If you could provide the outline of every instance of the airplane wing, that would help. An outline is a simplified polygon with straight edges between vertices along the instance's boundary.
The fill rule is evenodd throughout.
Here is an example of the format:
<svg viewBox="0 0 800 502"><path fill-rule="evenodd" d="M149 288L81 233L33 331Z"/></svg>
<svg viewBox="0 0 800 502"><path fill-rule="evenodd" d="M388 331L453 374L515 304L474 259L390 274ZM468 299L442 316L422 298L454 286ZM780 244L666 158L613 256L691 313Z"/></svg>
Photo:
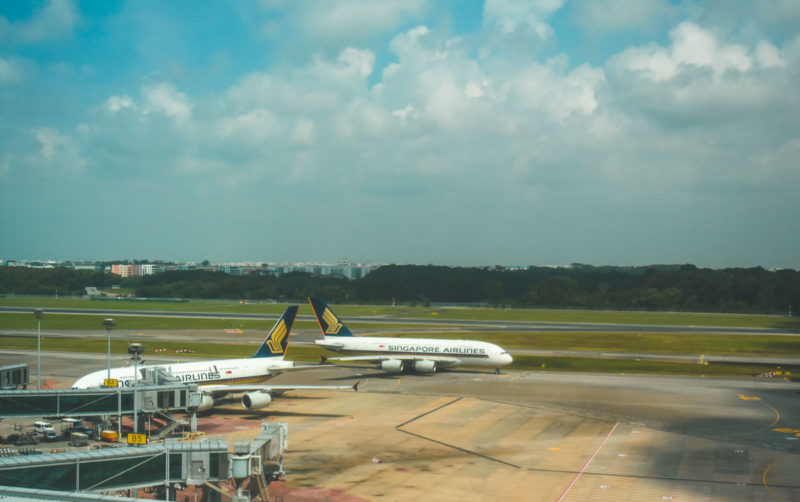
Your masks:
<svg viewBox="0 0 800 502"><path fill-rule="evenodd" d="M286 372L290 372L304 370L315 369L319 369L321 366L314 364L316 365L292 366L293 367L274 368L269 368L270 375L276 376Z"/></svg>
<svg viewBox="0 0 800 502"><path fill-rule="evenodd" d="M200 385L199 389L205 392L220 393L225 392L230 393L260 391L263 392L283 392L293 390L350 390L357 391L360 381L352 385L339 386L327 385L280 385L258 384L220 384Z"/></svg>
<svg viewBox="0 0 800 502"><path fill-rule="evenodd" d="M399 355L382 354L380 355L352 356L338 357L329 357L321 356L321 363L329 361L344 362L367 362L378 363L389 360L414 361L433 361L443 366L455 365L460 363L460 359L444 356Z"/></svg>
<svg viewBox="0 0 800 502"><path fill-rule="evenodd" d="M293 345L304 345L320 347L332 350L338 350L344 347L344 343L331 342L319 340L315 340L314 342L293 342Z"/></svg>

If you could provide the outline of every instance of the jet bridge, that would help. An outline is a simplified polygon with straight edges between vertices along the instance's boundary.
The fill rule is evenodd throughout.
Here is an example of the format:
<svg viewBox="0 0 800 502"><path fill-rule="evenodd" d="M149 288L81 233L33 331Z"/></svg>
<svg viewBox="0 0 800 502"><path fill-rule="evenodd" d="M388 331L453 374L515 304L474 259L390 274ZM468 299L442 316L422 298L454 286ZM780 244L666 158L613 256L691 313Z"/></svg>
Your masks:
<svg viewBox="0 0 800 502"><path fill-rule="evenodd" d="M139 405L136 412L146 412L187 410L193 406L193 394L200 395L195 384L171 384L170 385L144 386L137 388L126 387L87 389L68 389L35 391L31 390L19 391L0 391L0 418L29 417L58 417L115 415L130 414L134 413L134 394L138 394L137 400Z"/></svg>
<svg viewBox="0 0 800 502"><path fill-rule="evenodd" d="M250 443L237 443L234 455L229 457L227 442L217 437L192 442L168 439L164 443L138 447L122 447L99 450L0 458L0 498L11 489L18 498L26 490L43 490L63 492L62 500L68 500L79 492L105 492L154 486L161 486L173 489L175 485L202 484L208 485L232 478L239 480L252 476L258 476L258 485L264 497L269 479L282 472L282 465L268 464L269 460L280 459L288 444L288 424L262 423L261 433ZM216 490L221 491L218 487L211 485ZM237 497L242 497L241 489Z"/></svg>

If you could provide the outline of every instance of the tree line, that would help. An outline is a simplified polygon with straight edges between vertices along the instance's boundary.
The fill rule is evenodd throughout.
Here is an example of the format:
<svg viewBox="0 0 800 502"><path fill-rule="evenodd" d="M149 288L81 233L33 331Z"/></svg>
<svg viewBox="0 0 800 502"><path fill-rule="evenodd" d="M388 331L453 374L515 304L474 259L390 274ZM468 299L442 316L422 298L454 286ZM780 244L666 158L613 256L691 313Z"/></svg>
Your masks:
<svg viewBox="0 0 800 502"><path fill-rule="evenodd" d="M523 269L508 269L504 267L459 267L407 265L389 265L378 268L359 280L315 276L300 271L276 276L261 270L241 276L205 271L172 271L141 277L124 278L108 273L65 268L37 269L18 267L0 267L0 294L84 295L86 285L104 289L117 285L139 297L151 297L301 301L307 296L320 296L332 303L397 303L421 305L436 303L482 304L498 307L670 310L786 314L791 307L800 308L800 272L789 269L771 271L760 267L716 269L699 268L693 265L661 265L642 267L600 267L573 263L570 267L530 267Z"/></svg>

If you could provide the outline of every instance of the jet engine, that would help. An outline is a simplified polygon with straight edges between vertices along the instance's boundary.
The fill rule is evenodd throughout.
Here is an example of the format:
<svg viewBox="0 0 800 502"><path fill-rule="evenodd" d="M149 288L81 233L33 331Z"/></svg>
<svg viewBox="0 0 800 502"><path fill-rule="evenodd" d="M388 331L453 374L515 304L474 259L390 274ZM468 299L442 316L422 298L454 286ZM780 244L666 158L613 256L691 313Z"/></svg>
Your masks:
<svg viewBox="0 0 800 502"><path fill-rule="evenodd" d="M203 412L211 409L214 405L214 400L212 396L205 394L203 394L201 398L200 403L196 410L198 412Z"/></svg>
<svg viewBox="0 0 800 502"><path fill-rule="evenodd" d="M390 359L392 360L387 360L381 361L380 366L381 369L386 371L393 372L402 372L404 365L402 360Z"/></svg>
<svg viewBox="0 0 800 502"><path fill-rule="evenodd" d="M271 395L266 392L251 392L243 395L241 403L245 409L261 409L267 407L271 403L272 399Z"/></svg>
<svg viewBox="0 0 800 502"><path fill-rule="evenodd" d="M419 360L414 363L414 368L417 372L424 373L432 373L436 372L437 368L436 362L427 360Z"/></svg>

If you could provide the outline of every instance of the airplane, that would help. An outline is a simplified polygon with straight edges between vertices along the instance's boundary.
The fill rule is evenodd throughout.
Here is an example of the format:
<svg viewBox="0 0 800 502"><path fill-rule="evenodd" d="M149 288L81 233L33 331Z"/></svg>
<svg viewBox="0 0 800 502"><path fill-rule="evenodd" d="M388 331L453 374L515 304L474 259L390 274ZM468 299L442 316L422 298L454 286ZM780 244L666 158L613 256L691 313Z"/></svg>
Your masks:
<svg viewBox="0 0 800 502"><path fill-rule="evenodd" d="M388 372L416 371L422 373L433 373L440 369L463 364L471 365L494 366L495 372L499 373L499 367L512 363L512 358L509 353L497 345L481 341L416 338L368 337L355 337L352 333L321 298L308 298L323 334L323 339L314 341L315 345L339 352L355 352L362 355L339 357L323 357L322 361L353 362L363 361L376 363L379 368Z"/></svg>
<svg viewBox="0 0 800 502"><path fill-rule="evenodd" d="M140 371L147 369L162 370L184 383L196 383L203 395L197 412L207 411L214 406L215 400L232 393L244 393L241 399L242 406L248 410L264 409L271 403L273 396L281 394L286 391L299 389L314 390L336 390L349 389L358 390L358 382L352 386L308 385L267 385L258 383L286 371L319 368L319 365L295 366L293 361L284 360L284 355L288 346L288 338L299 306L289 306L268 334L256 353L251 358L228 359L179 363L170 363L141 366ZM99 370L79 378L71 387L79 389L102 387L108 375L108 370ZM134 367L111 368L110 379L117 379L117 385L123 387L133 387L135 378Z"/></svg>

